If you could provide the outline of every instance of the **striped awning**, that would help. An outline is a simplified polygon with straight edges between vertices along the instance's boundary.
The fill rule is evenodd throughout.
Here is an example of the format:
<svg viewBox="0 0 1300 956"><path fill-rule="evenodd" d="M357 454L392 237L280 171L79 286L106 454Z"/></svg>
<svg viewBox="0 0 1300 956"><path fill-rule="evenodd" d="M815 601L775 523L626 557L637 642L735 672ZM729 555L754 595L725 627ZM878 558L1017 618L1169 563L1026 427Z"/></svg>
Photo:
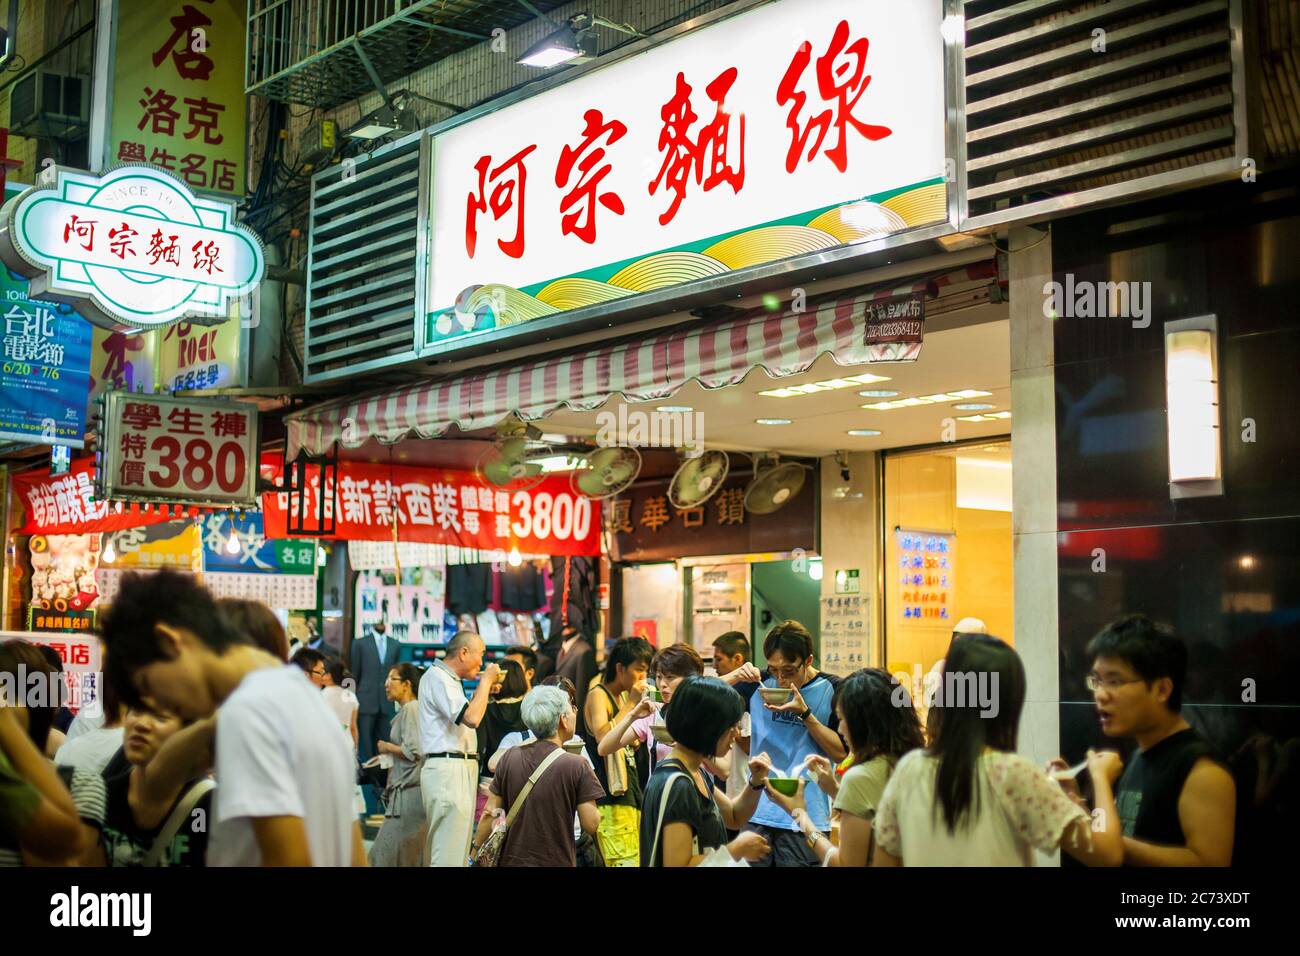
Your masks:
<svg viewBox="0 0 1300 956"><path fill-rule="evenodd" d="M632 403L669 398L688 382L697 381L707 389L739 384L755 366L778 378L803 373L824 353L845 367L869 363L865 334L865 304L896 295L925 291L933 298L943 286L996 277L996 265L990 259L952 272L830 300L806 311L775 313L760 309L727 320L523 365L497 368L440 381L412 385L374 395L323 404L287 416L288 453L295 456L300 448L318 456L337 443L354 448L371 439L389 445L410 437L437 438L454 426L463 431L492 427L512 414L524 421L536 421L560 409L587 411L600 407L614 395Z"/></svg>

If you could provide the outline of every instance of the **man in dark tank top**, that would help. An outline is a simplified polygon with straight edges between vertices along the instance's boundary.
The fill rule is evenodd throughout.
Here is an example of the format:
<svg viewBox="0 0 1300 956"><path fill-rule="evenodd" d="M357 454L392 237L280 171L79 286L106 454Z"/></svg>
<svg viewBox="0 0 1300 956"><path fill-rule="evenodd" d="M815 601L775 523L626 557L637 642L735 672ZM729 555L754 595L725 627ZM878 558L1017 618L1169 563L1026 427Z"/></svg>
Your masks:
<svg viewBox="0 0 1300 956"><path fill-rule="evenodd" d="M1120 775L1120 761L1114 762L1119 781L1114 793L1124 836L1125 866L1229 866L1232 858L1235 805L1234 779L1216 755L1212 744L1191 727L1180 712L1187 665L1186 647L1176 634L1138 614L1112 622L1092 639L1086 652L1094 663L1087 682L1094 693L1103 732L1110 737L1134 739L1137 747Z"/></svg>

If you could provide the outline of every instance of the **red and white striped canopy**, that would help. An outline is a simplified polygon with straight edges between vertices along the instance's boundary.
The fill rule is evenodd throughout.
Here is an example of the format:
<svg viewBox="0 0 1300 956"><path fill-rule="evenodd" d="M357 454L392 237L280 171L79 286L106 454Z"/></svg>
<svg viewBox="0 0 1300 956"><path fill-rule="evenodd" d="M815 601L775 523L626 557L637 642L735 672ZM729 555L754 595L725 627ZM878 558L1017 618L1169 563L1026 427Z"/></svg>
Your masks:
<svg viewBox="0 0 1300 956"><path fill-rule="evenodd" d="M703 326L666 332L637 342L625 342L531 364L493 369L441 381L412 385L370 396L327 403L295 413L286 419L289 456L301 448L314 455L324 454L336 442L354 448L371 439L390 445L409 437L437 438L454 425L463 431L491 427L512 414L524 421L536 421L559 409L586 411L598 408L615 395L631 403L665 399L692 380L709 389L737 384L756 366L777 378L803 373L824 353L845 366L866 364L865 307L868 302L912 292L936 293L936 287L992 277L997 272L992 262L982 262L943 275L827 301L810 311L776 313L760 310Z"/></svg>

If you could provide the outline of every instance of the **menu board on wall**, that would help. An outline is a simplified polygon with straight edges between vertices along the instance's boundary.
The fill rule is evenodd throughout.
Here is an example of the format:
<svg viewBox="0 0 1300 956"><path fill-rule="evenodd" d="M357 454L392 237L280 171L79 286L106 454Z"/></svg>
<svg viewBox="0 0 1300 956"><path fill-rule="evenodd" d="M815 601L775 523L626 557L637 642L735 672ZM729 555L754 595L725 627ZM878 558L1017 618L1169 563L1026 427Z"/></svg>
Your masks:
<svg viewBox="0 0 1300 956"><path fill-rule="evenodd" d="M820 668L830 673L844 676L870 665L872 627L870 613L870 598L866 594L825 596L821 600L820 631Z"/></svg>
<svg viewBox="0 0 1300 956"><path fill-rule="evenodd" d="M896 570L900 587L901 624L905 626L923 626L950 625L953 620L952 610L956 579L956 534L903 529L895 530L899 556Z"/></svg>

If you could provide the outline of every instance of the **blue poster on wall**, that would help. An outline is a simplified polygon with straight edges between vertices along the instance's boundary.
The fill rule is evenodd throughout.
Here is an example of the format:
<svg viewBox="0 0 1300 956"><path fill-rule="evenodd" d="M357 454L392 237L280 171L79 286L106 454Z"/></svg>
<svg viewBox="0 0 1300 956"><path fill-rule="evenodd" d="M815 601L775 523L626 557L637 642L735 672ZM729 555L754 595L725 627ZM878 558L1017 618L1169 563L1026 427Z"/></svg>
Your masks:
<svg viewBox="0 0 1300 956"><path fill-rule="evenodd" d="M228 572L282 574L315 574L318 544L314 538L283 539L266 539L262 513L247 513L235 518L225 512L211 512L202 518L203 564L205 572Z"/></svg>
<svg viewBox="0 0 1300 956"><path fill-rule="evenodd" d="M0 439L83 448L87 397L90 388L91 326L85 319L57 304L27 299L27 281L0 266L0 328L2 356L0 363L0 391L5 397L0 406Z"/></svg>
<svg viewBox="0 0 1300 956"><path fill-rule="evenodd" d="M92 325L65 305L28 299L28 280L0 265L0 334L0 391L5 400L0 405L0 439L80 448L84 446L86 400L89 393ZM23 192L27 186L6 183L3 200L7 200Z"/></svg>

